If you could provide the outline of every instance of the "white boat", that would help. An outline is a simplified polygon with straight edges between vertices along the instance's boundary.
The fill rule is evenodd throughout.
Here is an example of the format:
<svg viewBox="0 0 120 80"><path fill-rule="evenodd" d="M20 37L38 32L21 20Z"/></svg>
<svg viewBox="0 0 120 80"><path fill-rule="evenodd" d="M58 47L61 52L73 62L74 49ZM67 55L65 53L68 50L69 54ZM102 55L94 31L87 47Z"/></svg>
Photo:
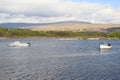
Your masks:
<svg viewBox="0 0 120 80"><path fill-rule="evenodd" d="M102 50L111 49L112 48L111 44L107 43L108 44L102 43L101 43L99 47L101 51Z"/></svg>
<svg viewBox="0 0 120 80"><path fill-rule="evenodd" d="M11 42L10 46L15 47L24 47L32 45L29 43L21 43L18 41L16 41L12 43Z"/></svg>

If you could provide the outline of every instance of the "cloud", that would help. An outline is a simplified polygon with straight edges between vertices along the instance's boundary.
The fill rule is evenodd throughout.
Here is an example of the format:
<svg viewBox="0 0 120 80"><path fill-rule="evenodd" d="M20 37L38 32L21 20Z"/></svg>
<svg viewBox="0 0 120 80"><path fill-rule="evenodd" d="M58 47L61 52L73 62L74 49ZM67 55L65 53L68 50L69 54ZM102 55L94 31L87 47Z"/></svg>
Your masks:
<svg viewBox="0 0 120 80"><path fill-rule="evenodd" d="M38 22L48 22L65 21L75 20L78 21L85 21L97 23L120 23L120 11L119 7L118 9L111 8L113 7L109 5L111 4L105 4L82 2L73 2L69 0L0 0L1 1L0 6L0 18L1 18L0 22Z"/></svg>

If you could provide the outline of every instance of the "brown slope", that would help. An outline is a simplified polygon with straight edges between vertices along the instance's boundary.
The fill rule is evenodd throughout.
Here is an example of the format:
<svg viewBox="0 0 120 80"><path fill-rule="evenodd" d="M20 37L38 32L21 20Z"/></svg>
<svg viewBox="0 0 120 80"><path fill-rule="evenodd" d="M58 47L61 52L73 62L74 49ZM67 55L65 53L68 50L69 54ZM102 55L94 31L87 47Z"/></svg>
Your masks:
<svg viewBox="0 0 120 80"><path fill-rule="evenodd" d="M97 31L104 32L109 31L120 30L120 24L69 24L59 25L55 24L57 25L51 25L37 26L31 29L31 30L40 31Z"/></svg>

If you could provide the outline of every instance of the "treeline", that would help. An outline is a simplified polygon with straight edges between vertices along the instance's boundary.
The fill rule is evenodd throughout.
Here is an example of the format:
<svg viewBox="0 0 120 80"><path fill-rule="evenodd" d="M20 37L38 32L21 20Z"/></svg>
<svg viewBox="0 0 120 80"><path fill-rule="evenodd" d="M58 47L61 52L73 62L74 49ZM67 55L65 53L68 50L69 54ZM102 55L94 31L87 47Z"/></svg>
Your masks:
<svg viewBox="0 0 120 80"><path fill-rule="evenodd" d="M66 31L32 31L28 29L12 29L1 27L0 28L0 37L8 37L12 38L13 36L13 38L24 37L75 37L88 38L92 37L97 38L95 37L100 38L119 38L120 40L120 31L107 33L101 32L80 32Z"/></svg>

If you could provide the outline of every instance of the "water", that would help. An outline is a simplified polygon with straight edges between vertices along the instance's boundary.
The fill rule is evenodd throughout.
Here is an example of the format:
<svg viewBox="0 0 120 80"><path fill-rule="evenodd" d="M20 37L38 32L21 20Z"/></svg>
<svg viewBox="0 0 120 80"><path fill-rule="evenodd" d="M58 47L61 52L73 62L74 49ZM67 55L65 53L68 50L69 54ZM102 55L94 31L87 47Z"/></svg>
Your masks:
<svg viewBox="0 0 120 80"><path fill-rule="evenodd" d="M0 80L120 80L120 44L118 40L103 41L99 40L100 41L92 40L62 40L51 38L42 38L38 39L19 39L19 41L24 42L30 42L32 46L28 47L14 48L9 46L10 43L16 41L14 40L0 40ZM112 44L113 48L109 50L105 51L99 51L99 43L101 42L108 42Z"/></svg>

